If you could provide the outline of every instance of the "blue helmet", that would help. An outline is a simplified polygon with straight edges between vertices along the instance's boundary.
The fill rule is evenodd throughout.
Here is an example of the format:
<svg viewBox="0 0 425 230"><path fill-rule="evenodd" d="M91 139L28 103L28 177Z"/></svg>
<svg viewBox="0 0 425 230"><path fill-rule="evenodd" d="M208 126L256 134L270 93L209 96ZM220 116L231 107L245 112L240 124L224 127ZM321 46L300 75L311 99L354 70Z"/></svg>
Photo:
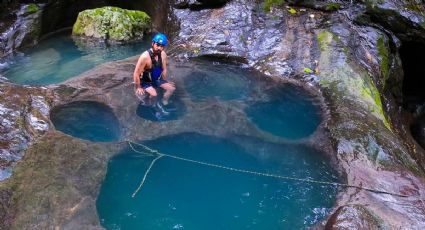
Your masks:
<svg viewBox="0 0 425 230"><path fill-rule="evenodd" d="M166 46L167 46L168 42L166 35L165 35L161 33L158 33L153 37L152 42L154 42L161 45Z"/></svg>

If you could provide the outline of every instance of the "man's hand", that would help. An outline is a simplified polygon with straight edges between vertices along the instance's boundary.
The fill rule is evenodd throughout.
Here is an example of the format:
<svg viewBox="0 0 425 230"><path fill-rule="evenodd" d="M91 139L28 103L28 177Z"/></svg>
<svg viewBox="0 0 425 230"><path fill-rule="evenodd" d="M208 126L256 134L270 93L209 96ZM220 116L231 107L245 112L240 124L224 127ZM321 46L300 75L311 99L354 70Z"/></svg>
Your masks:
<svg viewBox="0 0 425 230"><path fill-rule="evenodd" d="M137 87L139 88L136 88L135 92L136 96L141 96L145 94L145 90L141 87Z"/></svg>

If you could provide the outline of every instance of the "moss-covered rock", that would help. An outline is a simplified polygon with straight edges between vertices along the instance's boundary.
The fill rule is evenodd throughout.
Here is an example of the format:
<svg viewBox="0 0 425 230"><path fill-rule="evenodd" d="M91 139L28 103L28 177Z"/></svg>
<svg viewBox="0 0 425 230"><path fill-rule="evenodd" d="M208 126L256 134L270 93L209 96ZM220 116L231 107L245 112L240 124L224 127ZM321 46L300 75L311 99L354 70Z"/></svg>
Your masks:
<svg viewBox="0 0 425 230"><path fill-rule="evenodd" d="M33 4L28 4L26 7L26 14L32 14L40 10L39 6L35 4L31 3Z"/></svg>
<svg viewBox="0 0 425 230"><path fill-rule="evenodd" d="M391 129L388 121L385 116L380 97L380 94L376 87L373 83L370 76L364 71L364 73L359 73L360 71L353 70L348 63L344 62L334 68L328 69L322 69L322 77L319 83L322 87L329 88L333 82L337 84L336 90L342 92L351 94L355 98L363 99L356 102L363 104L362 107L366 108L367 111L383 122L384 125L389 129ZM318 43L321 50L321 66L327 66L325 67L333 66L331 62L333 61L330 56L333 51L329 50L330 43L339 41L334 39L335 35L328 31L323 31L317 34ZM344 54L347 50L343 50Z"/></svg>
<svg viewBox="0 0 425 230"><path fill-rule="evenodd" d="M73 28L72 34L76 36L80 36L111 41L122 42L142 39L144 34L151 28L151 19L144 11L127 10L116 7L111 7L107 7L99 8L80 12Z"/></svg>

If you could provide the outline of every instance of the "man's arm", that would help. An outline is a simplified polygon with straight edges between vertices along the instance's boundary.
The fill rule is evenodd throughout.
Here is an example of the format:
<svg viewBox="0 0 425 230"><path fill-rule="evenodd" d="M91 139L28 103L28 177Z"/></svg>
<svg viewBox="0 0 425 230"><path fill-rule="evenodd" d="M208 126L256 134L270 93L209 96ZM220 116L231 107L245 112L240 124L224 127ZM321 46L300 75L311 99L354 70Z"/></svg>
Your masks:
<svg viewBox="0 0 425 230"><path fill-rule="evenodd" d="M162 62L162 79L165 80L167 79L167 56L165 52L163 50L161 54Z"/></svg>
<svg viewBox="0 0 425 230"><path fill-rule="evenodd" d="M146 66L146 62L145 53L142 53L139 58L137 63L133 74L133 78L135 86L135 93L138 94L144 94L144 91L140 83L140 76L141 74L144 70Z"/></svg>
<svg viewBox="0 0 425 230"><path fill-rule="evenodd" d="M144 56L142 53L139 58L137 63L133 74L133 78L135 85L136 88L140 88L140 76L142 72L143 71L146 64L144 60Z"/></svg>

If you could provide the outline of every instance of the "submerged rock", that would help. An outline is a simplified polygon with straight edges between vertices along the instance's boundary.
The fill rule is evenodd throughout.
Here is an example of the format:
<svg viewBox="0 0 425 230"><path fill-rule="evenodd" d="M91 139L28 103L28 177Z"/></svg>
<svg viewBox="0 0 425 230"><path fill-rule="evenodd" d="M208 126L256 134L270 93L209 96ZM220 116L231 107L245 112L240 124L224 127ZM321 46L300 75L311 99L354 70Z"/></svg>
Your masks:
<svg viewBox="0 0 425 230"><path fill-rule="evenodd" d="M73 28L72 34L75 36L79 36L87 38L98 39L110 42L125 42L137 40L141 40L143 36L151 27L151 21L149 16L145 12L132 10L127 10L116 7L102 7L104 8L99 8L80 12Z"/></svg>

